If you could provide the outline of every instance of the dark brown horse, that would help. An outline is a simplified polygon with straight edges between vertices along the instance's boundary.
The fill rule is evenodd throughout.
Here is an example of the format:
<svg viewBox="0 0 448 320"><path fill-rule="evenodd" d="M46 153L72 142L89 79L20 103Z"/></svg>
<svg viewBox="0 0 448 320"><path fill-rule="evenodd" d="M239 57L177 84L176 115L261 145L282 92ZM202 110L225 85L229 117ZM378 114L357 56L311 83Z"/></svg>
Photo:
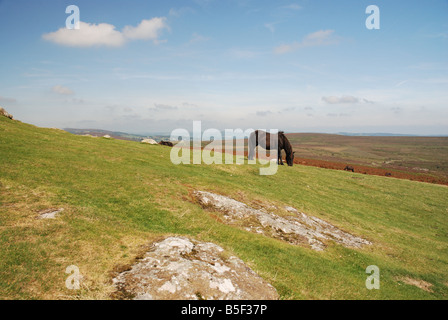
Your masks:
<svg viewBox="0 0 448 320"><path fill-rule="evenodd" d="M267 150L271 150L270 139L270 133L260 130L256 130L250 134L248 147L249 149L248 159L253 161L255 154L255 148L259 145L263 148ZM289 141L285 136L283 131L278 131L278 146L277 144L278 151L278 155L277 164L284 165L282 160L281 151L282 149L285 150L287 163L289 166L293 166L294 154L292 147Z"/></svg>
<svg viewBox="0 0 448 320"><path fill-rule="evenodd" d="M347 165L344 169L344 170L349 171L355 172L354 171L354 167L352 166Z"/></svg>
<svg viewBox="0 0 448 320"><path fill-rule="evenodd" d="M163 140L159 142L160 145L164 145L167 146L172 147L174 146L172 142L168 141L163 141Z"/></svg>

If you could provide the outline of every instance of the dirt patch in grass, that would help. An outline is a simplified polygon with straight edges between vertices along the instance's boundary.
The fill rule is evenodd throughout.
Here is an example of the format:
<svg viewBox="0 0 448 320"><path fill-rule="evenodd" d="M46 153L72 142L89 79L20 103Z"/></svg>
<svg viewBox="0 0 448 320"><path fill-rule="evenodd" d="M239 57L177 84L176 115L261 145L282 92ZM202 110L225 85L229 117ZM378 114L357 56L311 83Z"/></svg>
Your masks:
<svg viewBox="0 0 448 320"><path fill-rule="evenodd" d="M399 278L398 280L406 284L415 286L427 292L433 293L431 292L433 292L431 288L433 285L430 283L420 279L416 279L408 277L401 277L403 278Z"/></svg>

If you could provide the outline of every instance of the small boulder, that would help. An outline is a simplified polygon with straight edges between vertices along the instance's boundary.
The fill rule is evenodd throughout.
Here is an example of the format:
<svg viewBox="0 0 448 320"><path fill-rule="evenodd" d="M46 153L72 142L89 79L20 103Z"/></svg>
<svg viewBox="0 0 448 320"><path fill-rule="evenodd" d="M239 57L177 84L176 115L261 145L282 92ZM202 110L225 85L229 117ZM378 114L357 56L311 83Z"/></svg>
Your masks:
<svg viewBox="0 0 448 320"><path fill-rule="evenodd" d="M60 212L64 211L64 208L60 208L58 209L46 209L39 212L38 220L39 219L55 219Z"/></svg>
<svg viewBox="0 0 448 320"><path fill-rule="evenodd" d="M140 142L142 143L154 145L158 143L154 140L152 139L147 138L149 139L144 139Z"/></svg>
<svg viewBox="0 0 448 320"><path fill-rule="evenodd" d="M14 120L12 115L7 112L4 108L0 107L0 115L8 118L12 120Z"/></svg>

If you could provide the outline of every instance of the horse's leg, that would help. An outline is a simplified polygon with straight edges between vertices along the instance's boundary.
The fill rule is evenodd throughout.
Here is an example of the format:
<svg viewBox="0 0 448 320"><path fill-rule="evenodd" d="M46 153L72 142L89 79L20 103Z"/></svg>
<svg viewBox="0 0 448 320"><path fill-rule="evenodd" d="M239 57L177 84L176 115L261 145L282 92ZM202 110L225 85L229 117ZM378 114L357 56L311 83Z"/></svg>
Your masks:
<svg viewBox="0 0 448 320"><path fill-rule="evenodd" d="M278 157L277 164L284 165L283 160L282 162L281 149L279 149L278 152Z"/></svg>
<svg viewBox="0 0 448 320"><path fill-rule="evenodd" d="M248 160L253 160L255 155L255 150L258 144L257 134L254 132L250 134L248 146L249 151L248 156Z"/></svg>
<svg viewBox="0 0 448 320"><path fill-rule="evenodd" d="M256 149L257 146L256 145L254 146L250 149L250 155L249 160L253 160L255 159Z"/></svg>
<svg viewBox="0 0 448 320"><path fill-rule="evenodd" d="M250 136L249 135L248 146L248 160L253 160L254 145L254 141L253 134L252 132Z"/></svg>

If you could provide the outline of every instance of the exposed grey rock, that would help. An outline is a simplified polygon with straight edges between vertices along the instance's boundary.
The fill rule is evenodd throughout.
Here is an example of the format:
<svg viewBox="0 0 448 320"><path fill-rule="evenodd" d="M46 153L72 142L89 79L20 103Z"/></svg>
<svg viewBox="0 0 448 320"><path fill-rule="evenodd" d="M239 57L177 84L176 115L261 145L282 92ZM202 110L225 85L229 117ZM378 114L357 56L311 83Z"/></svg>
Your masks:
<svg viewBox="0 0 448 320"><path fill-rule="evenodd" d="M222 248L212 243L194 240L184 237L170 237L152 245L151 249L129 270L121 273L113 279L113 283L122 297L140 300L154 299L159 300L231 299L238 300L244 299L253 300L278 299L278 295L275 289L235 256L226 257Z"/></svg>
<svg viewBox="0 0 448 320"><path fill-rule="evenodd" d="M38 218L41 219L55 219L58 214L63 211L64 211L64 208L60 208L58 209L48 209L40 211L39 214Z"/></svg>
<svg viewBox="0 0 448 320"><path fill-rule="evenodd" d="M347 247L354 247L358 248L362 246L371 244L371 242L343 231L329 223L319 218L307 215L292 207L284 207L287 211L293 214L292 216L282 217L278 215L253 208L243 203L228 197L208 192L200 191L195 191L194 194L202 206L211 208L223 212L227 222L233 224L241 224L246 225L245 229L255 233L261 233L271 237L284 240L292 244L301 244L306 243L314 250L320 251L324 250L326 246L323 240L331 240L341 244Z"/></svg>
<svg viewBox="0 0 448 320"><path fill-rule="evenodd" d="M147 138L149 139L144 139L140 142L142 143L155 145L158 144L155 140L151 139Z"/></svg>

